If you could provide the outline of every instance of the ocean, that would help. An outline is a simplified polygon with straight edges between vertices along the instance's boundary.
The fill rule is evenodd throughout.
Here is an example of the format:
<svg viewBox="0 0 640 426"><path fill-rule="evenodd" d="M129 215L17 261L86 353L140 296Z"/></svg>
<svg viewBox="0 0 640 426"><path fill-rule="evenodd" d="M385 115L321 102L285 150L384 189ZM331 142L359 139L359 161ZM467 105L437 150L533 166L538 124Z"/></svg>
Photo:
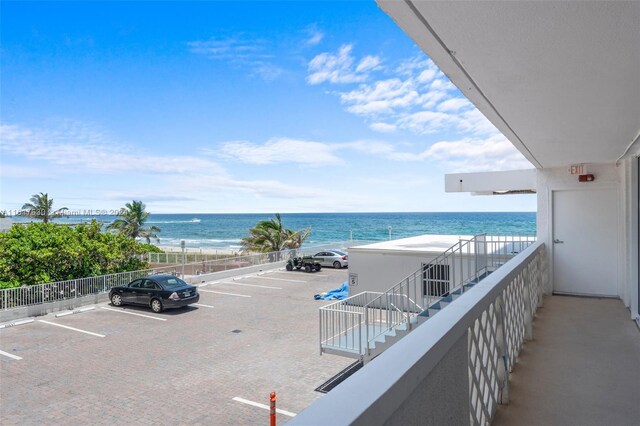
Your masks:
<svg viewBox="0 0 640 426"><path fill-rule="evenodd" d="M536 235L536 212L459 212L441 213L299 213L281 214L284 227L296 230L309 227L312 231L304 245L322 245L334 242L354 240L361 241L381 241L389 239L389 226L393 239L426 234L469 235L484 233L495 235ZM258 221L273 218L271 214L151 214L146 224L160 227L159 240L151 242L164 247L179 247L183 238L188 249L203 249L238 250L241 246L241 240ZM94 218L107 224L114 220L116 216L71 216L67 218L55 219L59 223L74 223L90 221ZM19 218L15 221L22 222L27 218Z"/></svg>
<svg viewBox="0 0 640 426"><path fill-rule="evenodd" d="M333 242L353 240L362 241L380 241L389 239L389 226L393 239L427 234L468 235L483 233L498 235L536 235L536 212L490 212L472 213L468 212L434 213L425 213L318 213L282 214L282 220L285 227L295 230L310 227L312 231L304 245L320 245ZM160 227L159 242L153 241L157 245L169 247L180 247L180 240L184 239L189 249L205 249L236 250L241 247L240 241L258 221L273 218L270 214L152 214L146 224ZM56 220L61 223L90 221L94 217L84 216L73 216ZM98 216L97 220L108 223L116 216Z"/></svg>

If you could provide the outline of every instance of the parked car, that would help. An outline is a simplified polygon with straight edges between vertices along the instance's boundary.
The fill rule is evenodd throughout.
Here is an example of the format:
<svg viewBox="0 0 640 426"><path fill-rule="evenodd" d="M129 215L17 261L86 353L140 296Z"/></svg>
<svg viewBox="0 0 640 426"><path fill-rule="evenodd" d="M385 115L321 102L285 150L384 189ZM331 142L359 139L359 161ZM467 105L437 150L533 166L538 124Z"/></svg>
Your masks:
<svg viewBox="0 0 640 426"><path fill-rule="evenodd" d="M153 312L159 313L165 309L172 308L183 307L193 303L197 303L200 296L196 287L188 284L179 278L175 276L167 274L157 274L135 280L124 286L113 287L110 291L109 298L113 306L120 306L126 304L149 306Z"/></svg>
<svg viewBox="0 0 640 426"><path fill-rule="evenodd" d="M348 266L348 255L342 251L334 250L329 250L320 252L314 255L313 258L319 261L322 266L331 266L337 269Z"/></svg>

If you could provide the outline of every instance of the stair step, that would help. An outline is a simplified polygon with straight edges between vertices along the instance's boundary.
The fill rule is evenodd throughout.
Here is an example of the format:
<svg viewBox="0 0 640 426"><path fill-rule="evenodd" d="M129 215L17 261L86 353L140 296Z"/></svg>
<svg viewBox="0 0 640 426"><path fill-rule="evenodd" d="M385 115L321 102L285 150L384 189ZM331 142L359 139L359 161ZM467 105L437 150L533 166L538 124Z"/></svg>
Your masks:
<svg viewBox="0 0 640 426"><path fill-rule="evenodd" d="M441 308L441 306L440 302L436 302L436 303L430 306L429 309L438 310L442 309Z"/></svg>
<svg viewBox="0 0 640 426"><path fill-rule="evenodd" d="M440 301L441 302L449 303L453 301L453 299L451 295L448 295L441 298Z"/></svg>
<svg viewBox="0 0 640 426"><path fill-rule="evenodd" d="M462 294L462 290L463 289L459 288L457 289L451 293L451 294L455 296L456 295L460 295Z"/></svg>
<svg viewBox="0 0 640 426"><path fill-rule="evenodd" d="M406 331L408 328L408 324L406 323L402 323L395 327L394 330L401 331Z"/></svg>

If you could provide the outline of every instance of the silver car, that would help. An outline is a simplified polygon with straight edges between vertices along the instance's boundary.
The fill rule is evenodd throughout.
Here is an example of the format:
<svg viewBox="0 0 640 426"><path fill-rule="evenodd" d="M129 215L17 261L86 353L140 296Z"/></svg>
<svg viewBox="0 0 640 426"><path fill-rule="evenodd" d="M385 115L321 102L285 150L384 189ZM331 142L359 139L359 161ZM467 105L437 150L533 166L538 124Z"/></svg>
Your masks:
<svg viewBox="0 0 640 426"><path fill-rule="evenodd" d="M348 255L342 251L334 250L328 250L317 253L313 257L314 259L320 261L321 266L331 266L337 269L348 266Z"/></svg>

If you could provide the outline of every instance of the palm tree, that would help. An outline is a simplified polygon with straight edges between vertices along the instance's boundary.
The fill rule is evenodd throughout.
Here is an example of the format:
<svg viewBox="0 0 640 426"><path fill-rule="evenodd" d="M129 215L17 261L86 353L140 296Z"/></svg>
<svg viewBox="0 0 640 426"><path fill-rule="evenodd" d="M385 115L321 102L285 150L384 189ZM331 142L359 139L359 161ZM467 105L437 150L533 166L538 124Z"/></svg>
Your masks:
<svg viewBox="0 0 640 426"><path fill-rule="evenodd" d="M141 201L134 200L130 203L127 203L118 215L120 217L107 226L107 230L116 232L132 238L145 238L147 243L150 243L151 238L157 238L156 232L161 232L160 228L153 226L146 228L142 227L151 213L145 211L146 205Z"/></svg>
<svg viewBox="0 0 640 426"><path fill-rule="evenodd" d="M280 214L276 213L274 219L259 221L254 227L249 230L249 235L242 239L243 251L262 252L262 253L280 251L284 249L295 249L300 247L304 241L309 236L311 229L307 228L297 231L289 230L283 226Z"/></svg>
<svg viewBox="0 0 640 426"><path fill-rule="evenodd" d="M25 203L22 207L23 210L28 210L28 216L43 220L46 223L55 218L65 216L66 212L69 208L64 207L57 210L53 211L53 199L49 199L48 194L40 192L40 194L34 194L30 199L30 203Z"/></svg>

